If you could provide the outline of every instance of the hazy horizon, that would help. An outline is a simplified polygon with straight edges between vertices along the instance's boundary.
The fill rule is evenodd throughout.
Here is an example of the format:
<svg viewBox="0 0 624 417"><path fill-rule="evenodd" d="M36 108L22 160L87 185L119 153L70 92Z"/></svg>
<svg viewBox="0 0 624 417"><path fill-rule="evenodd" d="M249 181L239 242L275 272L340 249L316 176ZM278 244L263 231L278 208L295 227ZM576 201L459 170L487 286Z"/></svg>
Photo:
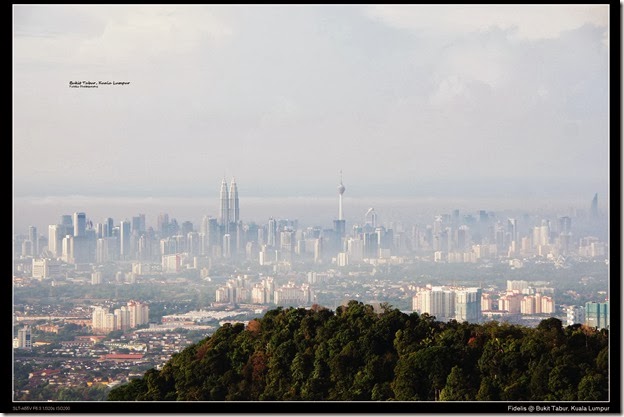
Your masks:
<svg viewBox="0 0 624 417"><path fill-rule="evenodd" d="M162 213L168 214L171 219L175 218L178 222L191 221L197 230L204 216L218 217L218 196L144 196L140 197L72 195L66 196L15 197L14 202L14 230L16 234L27 233L29 226L36 226L41 234L47 233L47 225L59 223L61 215L82 212L95 223L102 222L105 217L112 217L116 223L122 220L128 220L139 214L146 214L146 225L155 227L157 216ZM343 200L344 217L349 225L363 224L366 211L370 208L374 208L379 217L380 225L395 222L411 225L433 221L433 215L449 214L454 210L459 210L462 216L468 214L476 215L479 210L502 213L538 213L574 216L578 212L581 216L588 214L593 194L562 195L547 198L537 193L528 198L524 194L515 197L508 195L504 198L493 196L473 198L444 195L430 196L350 196L345 193ZM241 220L245 223L267 224L269 218L297 220L301 226L318 226L332 228L338 213L338 195L308 196L279 196L255 197L242 194L240 198ZM598 192L599 212L608 214L608 194Z"/></svg>
<svg viewBox="0 0 624 417"><path fill-rule="evenodd" d="M336 190L342 170L346 190L344 202L391 199L450 201L449 209L464 209L454 200L480 207L538 203L587 206L596 192L601 205L609 200L609 5L538 5L289 5L13 5L13 164L14 230L58 216L42 213L44 207L74 208L89 214L90 206L43 204L50 197L86 196L99 203L107 199L198 198L184 210L194 217L203 203L207 214L216 214L220 179L239 183L242 219L258 221L271 210L269 201L255 209L244 199L319 199L318 212L336 215ZM98 83L98 88L79 88L83 81ZM305 209L292 202L293 218ZM124 216L133 216L148 209L137 207ZM188 220L169 209L178 220ZM152 210L168 211L166 205ZM279 203L275 211L287 208Z"/></svg>

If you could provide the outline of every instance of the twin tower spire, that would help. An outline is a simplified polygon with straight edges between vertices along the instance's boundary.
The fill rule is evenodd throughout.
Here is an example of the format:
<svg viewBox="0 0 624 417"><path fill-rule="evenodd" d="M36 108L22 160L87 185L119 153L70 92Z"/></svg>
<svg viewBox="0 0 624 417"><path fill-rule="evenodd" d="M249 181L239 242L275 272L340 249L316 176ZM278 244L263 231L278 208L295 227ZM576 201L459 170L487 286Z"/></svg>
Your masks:
<svg viewBox="0 0 624 417"><path fill-rule="evenodd" d="M230 223L239 223L239 199L237 185L235 179L233 178L228 192L228 188L225 176L222 181L220 193L220 222L228 231Z"/></svg>

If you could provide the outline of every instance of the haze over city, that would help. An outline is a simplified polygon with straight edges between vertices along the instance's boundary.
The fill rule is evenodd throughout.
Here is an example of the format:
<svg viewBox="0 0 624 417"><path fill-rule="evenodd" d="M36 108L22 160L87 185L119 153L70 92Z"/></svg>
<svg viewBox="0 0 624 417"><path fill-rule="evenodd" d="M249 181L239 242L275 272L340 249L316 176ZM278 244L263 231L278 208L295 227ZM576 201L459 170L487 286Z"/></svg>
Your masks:
<svg viewBox="0 0 624 417"><path fill-rule="evenodd" d="M610 287L610 20L609 5L535 5L13 5L13 137L12 412L80 411L82 402L97 401L102 411L123 401L124 413L150 405L196 403L203 413L206 401L257 403L300 402L308 413L321 402L365 401L385 412L416 403L483 412L485 403L502 412L617 412L621 405L610 384L619 376L611 371L610 318L620 312Z"/></svg>
<svg viewBox="0 0 624 417"><path fill-rule="evenodd" d="M41 218L44 207L54 210L55 202L74 195L118 205L122 198L184 198L207 203L193 218L216 212L215 199L221 177L236 177L246 198L333 198L342 169L348 198L363 198L362 208L384 198L442 201L439 209L450 209L469 199L499 201L498 206L538 203L586 206L597 191L601 202L608 202L608 9L607 5L339 6L211 6L19 5L14 7L14 88L13 184L16 232L32 224L45 227L51 217ZM70 82L130 82L126 85L101 85L97 88L70 88ZM246 220L265 220L266 211L245 212ZM92 211L75 204L68 211ZM346 210L346 216L362 216Z"/></svg>

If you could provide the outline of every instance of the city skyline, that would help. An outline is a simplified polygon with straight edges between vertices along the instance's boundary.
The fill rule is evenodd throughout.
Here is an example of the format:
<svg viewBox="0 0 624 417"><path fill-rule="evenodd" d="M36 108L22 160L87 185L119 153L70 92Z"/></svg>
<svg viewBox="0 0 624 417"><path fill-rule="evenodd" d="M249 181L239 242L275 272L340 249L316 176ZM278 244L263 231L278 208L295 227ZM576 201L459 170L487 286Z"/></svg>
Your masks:
<svg viewBox="0 0 624 417"><path fill-rule="evenodd" d="M13 227L14 234L24 234L56 224L62 216L88 215L86 219L91 223L113 218L116 222L127 221L139 211L148 225L156 229L159 216L166 215L180 222L190 221L197 230L205 217L213 217L225 231L225 225L248 223L264 224L271 218L296 220L308 226L332 226L333 222L341 219L351 225L365 224L370 211L374 212L376 218L381 214L381 223L417 224L428 218L457 209L464 214L474 214L483 210L494 213L541 213L545 216L560 216L567 215L584 217L608 216L608 201L604 202L597 192L589 202L587 198L575 200L551 198L547 200L538 198L530 202L518 195L515 199L504 199L488 198L484 199L440 198L423 197L419 198L390 198L386 196L349 198L345 198L347 216L345 216L343 198L346 188L343 183L341 171L337 189L333 196L313 197L243 197L243 213L241 217L238 187L234 176L229 186L224 176L219 189L215 186L213 198L120 198L113 203L106 197L75 196L54 198L48 197L42 199L43 203L31 203L32 207L38 207L39 211L35 213L20 212L18 217L14 218ZM23 208L27 208L17 198L13 204Z"/></svg>
<svg viewBox="0 0 624 417"><path fill-rule="evenodd" d="M609 10L607 5L435 6L210 6L14 5L14 82L13 191L16 199L36 199L35 205L50 197L211 197L213 179L235 171L248 196L302 197L331 196L339 169L349 177L349 197L504 197L508 195L547 197L553 193L581 201L597 192L605 202L609 175L608 86ZM101 84L98 88L71 88L69 82L130 82L126 85Z"/></svg>

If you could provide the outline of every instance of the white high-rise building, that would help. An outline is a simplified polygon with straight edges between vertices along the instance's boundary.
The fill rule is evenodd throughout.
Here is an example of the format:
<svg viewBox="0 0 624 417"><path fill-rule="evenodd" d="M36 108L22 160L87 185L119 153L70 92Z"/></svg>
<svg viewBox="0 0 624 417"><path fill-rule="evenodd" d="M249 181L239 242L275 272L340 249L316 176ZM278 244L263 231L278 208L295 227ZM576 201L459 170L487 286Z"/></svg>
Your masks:
<svg viewBox="0 0 624 417"><path fill-rule="evenodd" d="M427 313L432 316L435 316L437 321L446 321L454 319L458 321L481 322L481 308L482 290L478 288L452 287L442 286L429 286L418 289L412 299L412 309L421 314Z"/></svg>
<svg viewBox="0 0 624 417"><path fill-rule="evenodd" d="M17 347L21 349L31 349L32 347L32 336L30 327L27 324L26 326L18 330L18 334L17 338L18 340Z"/></svg>
<svg viewBox="0 0 624 417"><path fill-rule="evenodd" d="M55 225L48 225L48 250L52 253L54 257L59 257L61 254L62 230L62 226L57 224Z"/></svg>
<svg viewBox="0 0 624 417"><path fill-rule="evenodd" d="M481 304L482 292L480 288L463 288L455 291L455 318L458 322L462 322L466 321L472 323L476 323L481 321Z"/></svg>
<svg viewBox="0 0 624 417"><path fill-rule="evenodd" d="M225 234L229 232L230 217L229 202L227 183L225 178L223 178L220 191L220 215L219 220Z"/></svg>

